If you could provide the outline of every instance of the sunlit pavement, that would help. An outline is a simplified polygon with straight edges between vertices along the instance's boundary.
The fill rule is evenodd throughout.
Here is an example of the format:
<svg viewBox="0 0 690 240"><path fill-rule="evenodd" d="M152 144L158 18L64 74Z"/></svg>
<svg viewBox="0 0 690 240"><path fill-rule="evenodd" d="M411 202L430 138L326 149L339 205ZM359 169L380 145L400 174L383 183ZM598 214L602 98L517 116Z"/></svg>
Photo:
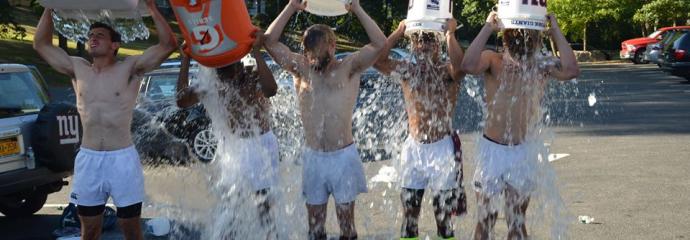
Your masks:
<svg viewBox="0 0 690 240"><path fill-rule="evenodd" d="M551 147L551 163L558 175L558 185L569 215L569 239L690 239L690 222L686 216L690 211L690 181L687 175L690 169L690 85L686 80L664 74L651 65L605 64L606 65L584 65L582 75L577 81L577 97L555 98L552 105L553 120L563 120L553 129L556 138ZM377 183L357 201L357 228L362 239L391 239L399 229L399 214L390 211L399 209L399 192L395 188L389 189L386 183ZM49 196L48 204L35 217L10 220L0 216L0 239L50 239L50 232L57 226L60 210L55 206L66 203L69 187ZM203 185L205 176L188 175L185 168L147 169L147 188L150 194L178 188L187 188L190 204L203 207L212 203L195 185ZM470 214L456 221L458 239L469 239L475 222L475 199L470 187L468 191ZM473 172L474 142L479 134L469 130L463 137L466 157L466 182ZM435 229L430 203L425 200L419 232L433 236ZM384 165L391 165L390 161L365 164L367 175L372 180ZM338 233L332 205L330 206L328 228L331 235ZM495 229L499 238L504 238L506 230L504 219L500 215ZM578 223L578 216L588 216L595 219L591 224ZM105 233L104 239L121 239L116 230ZM596 102L590 107L589 95L594 95ZM149 210L145 210L145 217L157 217ZM160 196L149 196L158 201L166 201ZM542 238L548 238L545 232L536 232ZM568 111L557 111L568 107Z"/></svg>

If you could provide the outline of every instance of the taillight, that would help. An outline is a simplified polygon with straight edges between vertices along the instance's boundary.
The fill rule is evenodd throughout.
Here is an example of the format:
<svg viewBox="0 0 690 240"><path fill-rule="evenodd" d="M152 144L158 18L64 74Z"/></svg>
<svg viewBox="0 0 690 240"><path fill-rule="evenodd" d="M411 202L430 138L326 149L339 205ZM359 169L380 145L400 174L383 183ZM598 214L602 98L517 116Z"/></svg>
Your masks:
<svg viewBox="0 0 690 240"><path fill-rule="evenodd" d="M674 55L676 60L681 60L685 57L686 51L681 49L676 49Z"/></svg>

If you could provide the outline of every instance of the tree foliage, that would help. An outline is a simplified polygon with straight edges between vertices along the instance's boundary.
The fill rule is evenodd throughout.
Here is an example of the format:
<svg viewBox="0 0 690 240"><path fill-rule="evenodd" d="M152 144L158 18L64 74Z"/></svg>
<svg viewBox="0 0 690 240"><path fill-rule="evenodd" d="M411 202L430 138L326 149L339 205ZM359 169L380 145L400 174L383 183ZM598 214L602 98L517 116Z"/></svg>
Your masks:
<svg viewBox="0 0 690 240"><path fill-rule="evenodd" d="M634 21L639 23L650 24L656 27L664 23L669 22L674 25L680 20L687 20L690 16L690 0L651 0L646 3L636 11L633 17Z"/></svg>
<svg viewBox="0 0 690 240"><path fill-rule="evenodd" d="M479 26L483 26L486 21L487 17L491 11L498 2L495 0L462 0L462 10L461 15L464 21L475 27Z"/></svg>
<svg viewBox="0 0 690 240"><path fill-rule="evenodd" d="M0 0L0 38L4 38L21 39L26 36L26 29L21 26L15 21L13 8L10 7L8 0Z"/></svg>

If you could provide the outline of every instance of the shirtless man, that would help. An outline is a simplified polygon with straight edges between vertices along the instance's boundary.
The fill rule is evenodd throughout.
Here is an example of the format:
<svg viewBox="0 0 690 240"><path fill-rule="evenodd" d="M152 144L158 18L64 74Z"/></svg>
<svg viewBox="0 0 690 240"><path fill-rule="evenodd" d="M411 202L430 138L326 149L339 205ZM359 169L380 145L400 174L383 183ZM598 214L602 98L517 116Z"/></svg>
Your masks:
<svg viewBox="0 0 690 240"><path fill-rule="evenodd" d="M477 195L479 220L475 232L475 239L490 239L498 212L490 201L501 194L505 197L506 220L509 227L508 239L527 239L525 216L531 193L535 190L534 173L534 163L537 158L537 153L544 144L537 141L534 127L541 119L541 103L548 79L569 80L574 78L580 73L573 51L560 30L555 15L548 14L547 18L551 26L550 30L545 32L555 41L560 54L560 63L546 65L540 52L543 39L539 30L502 29L504 53L498 53L485 49L485 44L493 32L500 29L496 13L489 14L487 22L466 52L461 69L470 74L479 74L484 76L486 89L487 115L484 135L479 144L479 154L474 179L474 185Z"/></svg>
<svg viewBox="0 0 690 240"><path fill-rule="evenodd" d="M397 30L390 35L375 67L382 73L399 77L404 95L406 110L408 117L409 135L402 148L401 155L401 200L404 211L404 217L401 229L401 239L418 239L418 222L424 190L430 188L433 194L434 213L437 225L437 235L443 239L452 239L454 235L452 213L459 199L463 208L465 199L460 176L461 167L456 155L460 152L459 139L452 129L452 122L460 89L460 83L465 75L460 69L463 56L463 51L455 37L456 20L448 19L447 24L446 38L450 63L441 62L439 41L433 33L415 33L410 36L414 60L398 61L389 58L390 49L402 38L405 32L405 21L401 22Z"/></svg>
<svg viewBox="0 0 690 240"><path fill-rule="evenodd" d="M260 51L263 44L263 33L257 31L255 35L256 39L250 54L256 61L256 72L244 67L241 61L214 70L218 77L218 93L223 105L227 107L227 112L223 112L223 118L231 134L237 136L233 141L233 145L243 146L236 157L240 160L239 169L250 184L258 199L257 205L261 222L267 233L267 239L276 239L275 226L270 215L271 198L270 193L270 188L275 186L278 175L279 153L278 142L270 127L270 112L271 104L269 98L275 95L277 91L277 84ZM177 105L181 108L188 108L198 103L202 97L203 93L189 86L189 75L190 57L180 50L183 57L180 73L177 84ZM230 136L223 136L219 143L219 147L223 147L224 139Z"/></svg>
<svg viewBox="0 0 690 240"><path fill-rule="evenodd" d="M278 40L285 26L294 13L305 8L306 4L296 0L292 0L267 30L266 48L280 66L293 75L305 134L306 145L302 153L303 163L303 190L309 217L309 239L326 239L325 227L326 211L329 194L333 195L336 205L336 210L341 231L341 239L355 239L357 235L354 223L354 206L357 195L367 191L366 182L362 164L353 139L352 130L352 117L359 89L361 73L373 64L385 43L385 37L377 25L366 13L359 4L359 0L353 0L346 8L358 17L372 42L339 62L335 57L336 36L329 26L319 24L309 27L304 33L302 41L304 55L294 53Z"/></svg>
<svg viewBox="0 0 690 240"><path fill-rule="evenodd" d="M73 190L70 201L77 204L82 228L82 239L100 239L103 213L107 199L111 196L117 208L118 221L126 239L143 239L140 223L141 208L145 193L142 167L131 137L131 121L141 79L144 73L160 65L176 48L176 42L170 28L163 17L156 8L154 0L149 0L147 5L158 31L159 43L149 48L141 55L118 60L116 54L120 45L120 35L109 26L101 23L96 23L91 26L88 36L87 46L92 63L80 57L71 57L63 50L52 45L53 23L50 9L45 10L38 25L34 43L34 48L48 64L58 71L71 77L77 100L77 106L84 130L81 149L76 157L73 180Z"/></svg>

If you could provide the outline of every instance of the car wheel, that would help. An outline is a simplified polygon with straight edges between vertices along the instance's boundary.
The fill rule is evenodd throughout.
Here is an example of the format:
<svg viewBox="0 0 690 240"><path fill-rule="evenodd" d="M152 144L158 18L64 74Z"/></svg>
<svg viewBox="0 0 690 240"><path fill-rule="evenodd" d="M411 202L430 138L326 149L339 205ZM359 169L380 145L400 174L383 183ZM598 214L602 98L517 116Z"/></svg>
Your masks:
<svg viewBox="0 0 690 240"><path fill-rule="evenodd" d="M30 216L42 208L45 203L47 199L47 193L34 192L29 194L19 194L0 198L0 212L9 217L19 217Z"/></svg>
<svg viewBox="0 0 690 240"><path fill-rule="evenodd" d="M643 54L645 50L646 49L641 49L637 51L636 51L634 55L633 62L633 63L638 64L645 64L649 62L643 59Z"/></svg>
<svg viewBox="0 0 690 240"><path fill-rule="evenodd" d="M218 141L215 137L211 129L199 129L193 133L190 137L190 144L192 151L198 159L204 162L210 162L214 157Z"/></svg>

